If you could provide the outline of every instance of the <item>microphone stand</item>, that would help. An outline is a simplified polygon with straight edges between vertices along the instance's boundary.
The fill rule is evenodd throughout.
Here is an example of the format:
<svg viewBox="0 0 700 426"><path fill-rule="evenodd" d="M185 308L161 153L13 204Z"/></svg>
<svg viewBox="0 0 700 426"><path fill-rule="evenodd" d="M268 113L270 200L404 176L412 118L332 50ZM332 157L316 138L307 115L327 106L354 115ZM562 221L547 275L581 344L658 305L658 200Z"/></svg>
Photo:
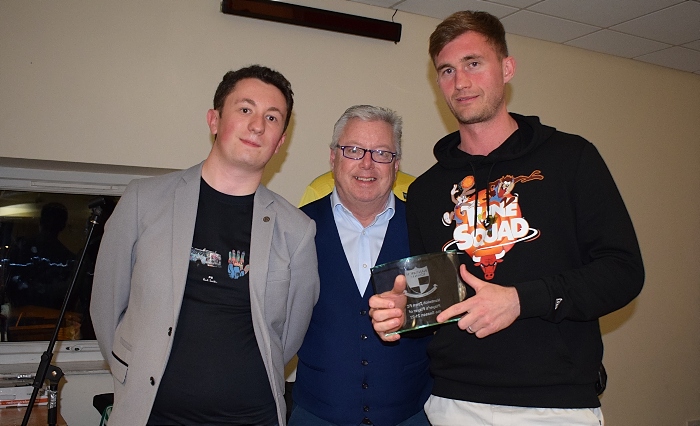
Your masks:
<svg viewBox="0 0 700 426"><path fill-rule="evenodd" d="M58 410L57 406L58 400L58 384L63 375L62 370L58 367L49 364L53 356L53 350L58 337L61 325L66 313L69 300L71 296L95 227L98 223L98 219L102 213L102 207L105 203L105 199L101 197L92 201L88 207L91 209L92 213L88 223L88 235L70 284L64 299L62 307L51 339L46 350L43 354L32 385L33 389L21 426L27 426L31 413L39 391L47 377L50 370L49 380L48 399L48 426L57 426Z"/></svg>

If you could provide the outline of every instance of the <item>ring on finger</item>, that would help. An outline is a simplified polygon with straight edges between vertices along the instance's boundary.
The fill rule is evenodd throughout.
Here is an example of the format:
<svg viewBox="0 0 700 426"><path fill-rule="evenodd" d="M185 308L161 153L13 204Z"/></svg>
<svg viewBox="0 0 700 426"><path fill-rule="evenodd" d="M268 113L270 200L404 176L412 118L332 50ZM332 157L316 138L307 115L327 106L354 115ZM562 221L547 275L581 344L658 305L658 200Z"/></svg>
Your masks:
<svg viewBox="0 0 700 426"><path fill-rule="evenodd" d="M470 327L472 326L468 326L467 329L468 332L473 334L474 332L474 330Z"/></svg>

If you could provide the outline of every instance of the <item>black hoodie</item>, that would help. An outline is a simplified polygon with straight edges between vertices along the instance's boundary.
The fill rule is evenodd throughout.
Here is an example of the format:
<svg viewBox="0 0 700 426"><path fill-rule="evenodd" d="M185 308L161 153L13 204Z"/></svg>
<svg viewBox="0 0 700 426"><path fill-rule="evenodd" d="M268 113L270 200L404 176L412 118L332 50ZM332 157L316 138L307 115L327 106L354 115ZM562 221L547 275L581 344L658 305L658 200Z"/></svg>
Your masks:
<svg viewBox="0 0 700 426"><path fill-rule="evenodd" d="M568 408L590 408L599 406L595 385L603 351L598 318L625 306L640 292L644 279L641 254L630 218L612 177L595 147L584 139L541 124L538 118L510 114L518 123L518 130L487 156L469 155L459 149L460 137L458 132L447 135L436 144L433 152L438 162L411 184L407 199L409 235L412 255L447 250L459 250L470 272L487 281L517 288L521 307L520 317L509 327L485 338L480 339L459 329L455 323L440 326L429 348L431 371L435 378L433 394L446 398L482 403L529 407Z"/></svg>

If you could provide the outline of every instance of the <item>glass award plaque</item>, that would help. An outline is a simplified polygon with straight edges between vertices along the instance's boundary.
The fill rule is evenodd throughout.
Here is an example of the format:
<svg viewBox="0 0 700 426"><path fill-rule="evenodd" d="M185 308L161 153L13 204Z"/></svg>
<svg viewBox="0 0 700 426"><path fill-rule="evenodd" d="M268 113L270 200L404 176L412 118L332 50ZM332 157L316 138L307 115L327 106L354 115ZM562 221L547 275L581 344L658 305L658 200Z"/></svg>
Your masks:
<svg viewBox="0 0 700 426"><path fill-rule="evenodd" d="M406 258L376 266L371 269L372 279L375 293L379 294L392 290L395 278L399 275L405 275L406 279L405 321L404 325L397 331L388 335L414 330L439 324L436 319L440 312L452 305L461 301L466 297L466 285L460 280L459 269L458 251L425 254ZM460 317L455 317L445 322L457 321Z"/></svg>

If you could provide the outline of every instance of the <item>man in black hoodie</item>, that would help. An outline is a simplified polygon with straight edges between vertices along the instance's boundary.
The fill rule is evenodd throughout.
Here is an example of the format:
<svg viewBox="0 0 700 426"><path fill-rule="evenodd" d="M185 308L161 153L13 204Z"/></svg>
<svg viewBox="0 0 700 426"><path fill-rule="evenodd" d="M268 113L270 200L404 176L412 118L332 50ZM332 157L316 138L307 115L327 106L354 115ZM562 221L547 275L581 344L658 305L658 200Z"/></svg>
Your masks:
<svg viewBox="0 0 700 426"><path fill-rule="evenodd" d="M508 113L505 101L505 86L515 74L515 61L507 52L504 28L497 18L485 12L457 12L438 25L431 36L429 51L437 72L437 82L460 127L458 131L442 138L433 148L437 163L410 185L406 202L411 255L455 249L463 254L460 270L471 297L446 309L437 317L440 322L459 315L459 321L440 326L429 348L434 387L425 408L432 425L603 425L597 391L603 348L598 318L627 305L641 290L644 278L642 259L631 220L610 173L595 147L584 139L541 124L538 118ZM406 279L399 277L392 292L375 296L369 301L375 329L385 341L395 341L400 335L384 336L403 325L404 315L395 300L402 297Z"/></svg>

